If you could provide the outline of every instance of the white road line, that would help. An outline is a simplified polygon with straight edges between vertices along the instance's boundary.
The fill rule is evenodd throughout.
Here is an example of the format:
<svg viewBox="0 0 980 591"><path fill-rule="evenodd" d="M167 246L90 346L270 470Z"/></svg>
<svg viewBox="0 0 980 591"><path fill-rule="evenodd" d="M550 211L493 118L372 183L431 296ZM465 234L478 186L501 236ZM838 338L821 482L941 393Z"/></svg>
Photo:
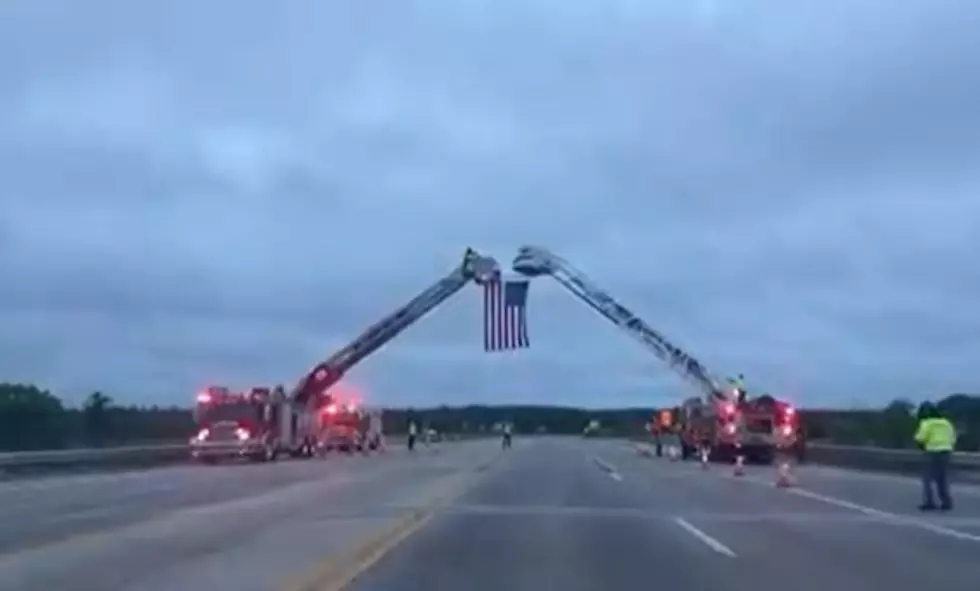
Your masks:
<svg viewBox="0 0 980 591"><path fill-rule="evenodd" d="M592 456L593 462L609 475L613 480L622 481L623 477L613 465L597 456Z"/></svg>
<svg viewBox="0 0 980 591"><path fill-rule="evenodd" d="M730 548L709 535L705 533L681 517L675 517L674 522L689 533L715 551L731 558L735 558L738 556Z"/></svg>
<svg viewBox="0 0 980 591"><path fill-rule="evenodd" d="M918 528L951 538L980 543L980 536L956 530L923 520L887 512L870 507L803 489L795 488L789 489L791 493L839 507L853 510L882 520L906 525Z"/></svg>

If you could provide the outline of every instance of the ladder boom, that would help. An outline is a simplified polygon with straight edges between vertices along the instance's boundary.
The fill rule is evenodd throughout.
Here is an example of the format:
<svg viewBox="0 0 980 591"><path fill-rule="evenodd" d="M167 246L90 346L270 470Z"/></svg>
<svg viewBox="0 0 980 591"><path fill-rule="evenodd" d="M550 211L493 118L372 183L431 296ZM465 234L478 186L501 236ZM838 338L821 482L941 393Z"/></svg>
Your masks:
<svg viewBox="0 0 980 591"><path fill-rule="evenodd" d="M722 396L717 381L697 359L673 344L666 338L592 282L585 274L577 270L567 261L544 248L525 246L520 249L513 263L514 270L526 276L550 275L564 287L594 310L649 348L676 373L699 389L708 399Z"/></svg>
<svg viewBox="0 0 980 591"><path fill-rule="evenodd" d="M467 249L460 265L391 314L371 326L347 345L311 369L291 392L292 399L304 404L324 394L326 390L340 380L346 372L459 291L471 280L480 283L499 277L499 267L495 260L481 255L472 249Z"/></svg>

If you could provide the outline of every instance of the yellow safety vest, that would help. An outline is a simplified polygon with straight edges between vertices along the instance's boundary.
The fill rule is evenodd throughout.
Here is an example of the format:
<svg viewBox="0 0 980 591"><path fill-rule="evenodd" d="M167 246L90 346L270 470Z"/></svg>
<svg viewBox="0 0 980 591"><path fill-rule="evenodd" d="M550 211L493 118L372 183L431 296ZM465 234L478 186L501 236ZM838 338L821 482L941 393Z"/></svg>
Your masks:
<svg viewBox="0 0 980 591"><path fill-rule="evenodd" d="M956 436L955 428L950 421L944 418L928 418L920 421L915 437L916 442L923 446L926 452L931 452L951 451L955 448Z"/></svg>

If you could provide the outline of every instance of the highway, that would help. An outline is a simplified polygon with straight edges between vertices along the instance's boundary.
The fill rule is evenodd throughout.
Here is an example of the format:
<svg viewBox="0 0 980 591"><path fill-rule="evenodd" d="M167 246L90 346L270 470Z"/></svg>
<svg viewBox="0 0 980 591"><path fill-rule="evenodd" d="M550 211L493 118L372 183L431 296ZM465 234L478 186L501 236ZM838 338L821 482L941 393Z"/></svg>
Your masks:
<svg viewBox="0 0 980 591"><path fill-rule="evenodd" d="M557 438L516 439L513 450L501 452L496 441L447 442L412 454L399 447L380 457L343 457L268 465L182 466L139 472L67 476L0 484L0 589L134 591L234 590L417 591L560 589L564 591L630 589L658 586L748 591L906 589L973 590L980 579L980 488L965 484L954 489L958 507L947 515L918 514L918 484L911 479L810 466L795 469L796 487L778 489L773 468L748 465L745 476L734 477L730 466L714 465L704 471L696 464L645 457L627 442Z"/></svg>

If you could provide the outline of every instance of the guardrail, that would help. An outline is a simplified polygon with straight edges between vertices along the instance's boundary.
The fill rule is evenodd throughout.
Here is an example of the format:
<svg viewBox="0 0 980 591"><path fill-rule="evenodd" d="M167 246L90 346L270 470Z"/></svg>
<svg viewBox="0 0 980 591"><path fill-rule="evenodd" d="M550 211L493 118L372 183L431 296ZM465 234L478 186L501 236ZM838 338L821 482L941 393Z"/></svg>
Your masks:
<svg viewBox="0 0 980 591"><path fill-rule="evenodd" d="M189 446L185 444L166 444L80 449L16 452L0 453L0 473L17 474L21 473L71 469L153 466L183 461L189 457Z"/></svg>
<svg viewBox="0 0 980 591"><path fill-rule="evenodd" d="M841 445L810 441L807 446L803 459L804 463L826 465L872 472L884 472L900 474L921 474L923 463L922 451L912 449L895 449L864 446ZM955 452L951 458L950 472L956 480L980 482L980 453L970 452ZM651 439L647 437L632 438L632 440L651 445Z"/></svg>
<svg viewBox="0 0 980 591"><path fill-rule="evenodd" d="M922 452L918 450L881 448L820 443L809 443L804 460L811 463L873 471L914 474L922 471ZM951 456L950 471L954 478L973 480L980 478L980 453L970 452L956 452Z"/></svg>
<svg viewBox="0 0 980 591"><path fill-rule="evenodd" d="M0 453L0 473L15 474L50 471L144 467L164 465L186 461L189 456L189 447L185 444L162 444L89 449ZM917 473L921 471L922 459L920 451L829 444L812 442L808 445L805 461L809 463L829 465L863 470L902 473ZM958 452L953 455L950 467L952 473L971 480L980 479L980 453ZM395 445L404 440L404 435L388 436L389 445ZM449 437L449 440L468 439L472 437Z"/></svg>
<svg viewBox="0 0 980 591"><path fill-rule="evenodd" d="M117 447L35 451L0 453L0 476L59 471L74 471L152 467L189 461L190 447L185 443L172 443L170 444L140 445ZM396 434L386 436L388 446L403 444L407 436ZM450 435L445 440L453 441L476 438L480 435L459 437Z"/></svg>

